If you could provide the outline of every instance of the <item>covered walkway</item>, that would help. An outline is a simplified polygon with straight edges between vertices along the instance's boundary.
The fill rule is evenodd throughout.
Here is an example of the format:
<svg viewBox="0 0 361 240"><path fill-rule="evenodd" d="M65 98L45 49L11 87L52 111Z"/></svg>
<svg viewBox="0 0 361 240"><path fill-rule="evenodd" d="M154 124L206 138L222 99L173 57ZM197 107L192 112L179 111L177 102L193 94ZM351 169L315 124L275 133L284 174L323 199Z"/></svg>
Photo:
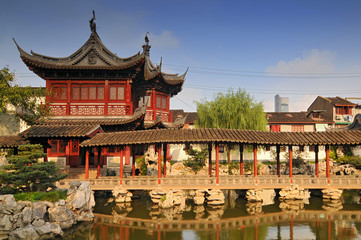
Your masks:
<svg viewBox="0 0 361 240"><path fill-rule="evenodd" d="M253 177L256 184L259 182L257 167L257 153L259 146L276 146L277 177L280 177L280 150L281 146L287 146L289 157L289 181L293 184L292 160L293 146L298 146L302 148L305 146L313 146L315 150L315 177L319 179L319 161L318 156L319 146L324 146L326 155L326 175L327 183L331 184L330 175L330 161L329 156L330 150L330 146L355 146L361 144L361 130L336 131L330 132L276 132L258 131L227 129L204 129L164 129L137 131L131 131L112 133L100 133L89 139L81 143L80 146L86 149L85 179L89 179L89 151L93 148L98 150L93 152L101 152L101 148L106 148L112 146L116 146L120 148L120 159L123 159L124 151L132 146L141 145L155 145L158 153L158 184L161 184L163 177L166 177L166 164L163 164L162 170L162 149L166 157L167 148L168 144L204 144L208 145L209 157L209 176L212 177L212 152L214 149L216 153L215 166L215 181L214 186L220 184L219 167L219 149L221 144L224 145L230 144L239 146L240 154L239 158L240 176L244 175L244 166L243 153L244 145L251 145L253 148ZM123 185L123 161L120 161L120 179L119 183ZM135 176L135 164L133 160L132 169L132 176ZM100 176L100 165L98 164L98 176ZM98 155L98 163L100 162L100 155ZM135 157L133 152L133 159Z"/></svg>

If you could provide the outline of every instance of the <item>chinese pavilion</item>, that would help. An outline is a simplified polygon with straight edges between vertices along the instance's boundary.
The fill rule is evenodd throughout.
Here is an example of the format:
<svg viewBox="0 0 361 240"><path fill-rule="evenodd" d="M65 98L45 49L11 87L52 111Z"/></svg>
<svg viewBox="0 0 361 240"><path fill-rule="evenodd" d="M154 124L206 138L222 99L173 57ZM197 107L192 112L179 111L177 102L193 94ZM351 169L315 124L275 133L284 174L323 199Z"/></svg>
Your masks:
<svg viewBox="0 0 361 240"><path fill-rule="evenodd" d="M186 71L183 75L162 73L162 60L159 65L154 65L150 59L150 49L149 40L146 34L142 52L126 58L120 58L105 47L96 31L95 16L93 12L93 17L90 21L91 34L88 40L76 52L65 58L50 57L32 52L27 53L14 41L20 53L21 58L28 68L46 81L46 89L48 93L46 99L51 109L52 117L40 124L33 126L21 134L32 142L42 143L48 155L48 160L57 161L61 165L73 167L84 166L85 155L90 153L90 165L96 166L107 164L106 158L110 156L123 156L123 149L114 148L98 149L99 153L95 151L88 153L78 147L83 140L91 138L97 133L162 128L176 128L182 125L183 121L179 119L174 122L169 107L170 98L180 92L185 79ZM124 149L125 164L130 164L131 148Z"/></svg>

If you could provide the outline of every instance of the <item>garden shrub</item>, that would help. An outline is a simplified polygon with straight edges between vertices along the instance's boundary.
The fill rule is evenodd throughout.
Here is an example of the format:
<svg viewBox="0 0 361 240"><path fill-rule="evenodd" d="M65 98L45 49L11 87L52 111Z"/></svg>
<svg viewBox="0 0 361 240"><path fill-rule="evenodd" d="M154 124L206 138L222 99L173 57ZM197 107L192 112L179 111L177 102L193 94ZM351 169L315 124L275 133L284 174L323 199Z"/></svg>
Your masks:
<svg viewBox="0 0 361 240"><path fill-rule="evenodd" d="M196 150L192 148L188 148L190 149L186 150L187 153L190 157L186 160L184 161L184 165L187 167L189 167L196 173L202 169L206 164L205 159L206 161L208 149L203 149L200 151Z"/></svg>

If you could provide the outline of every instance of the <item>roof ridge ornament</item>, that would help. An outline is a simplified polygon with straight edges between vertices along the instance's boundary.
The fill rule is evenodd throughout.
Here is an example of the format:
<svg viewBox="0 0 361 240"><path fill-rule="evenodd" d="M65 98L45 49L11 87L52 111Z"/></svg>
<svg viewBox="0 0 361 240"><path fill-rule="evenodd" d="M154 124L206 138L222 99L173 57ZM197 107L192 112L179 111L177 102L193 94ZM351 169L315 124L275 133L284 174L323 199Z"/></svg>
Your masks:
<svg viewBox="0 0 361 240"><path fill-rule="evenodd" d="M147 35L150 33L148 31L145 35L145 44L142 46L143 48L144 53L145 51L145 55L149 56L149 51L151 47L149 44L149 39Z"/></svg>
<svg viewBox="0 0 361 240"><path fill-rule="evenodd" d="M96 23L93 21L96 19L95 16L95 12L93 9L92 14L93 12L93 16L89 22L90 24L90 28L92 33L96 33Z"/></svg>

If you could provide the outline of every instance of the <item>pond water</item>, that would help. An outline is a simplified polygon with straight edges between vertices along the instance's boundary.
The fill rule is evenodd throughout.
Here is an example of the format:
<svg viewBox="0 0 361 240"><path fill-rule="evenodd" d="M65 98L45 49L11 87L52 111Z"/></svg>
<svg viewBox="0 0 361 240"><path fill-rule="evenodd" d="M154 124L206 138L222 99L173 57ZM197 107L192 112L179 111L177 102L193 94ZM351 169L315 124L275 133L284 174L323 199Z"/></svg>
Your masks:
<svg viewBox="0 0 361 240"><path fill-rule="evenodd" d="M310 198L309 202L297 201L281 202L277 200L272 204L265 206L258 204L251 204L242 199L239 199L233 191L225 192L227 201L224 206L213 207L193 205L191 201L187 202L187 206L182 210L176 207L171 209L164 209L154 208L149 198L145 196L139 199L135 199L130 205L117 205L113 203L108 203L108 199L97 199L94 211L96 217L93 223L82 223L65 232L65 239L121 239L125 240L132 239L144 240L149 239L159 240L178 239L190 240L197 239L201 240L232 239L283 239L361 239L361 206L359 193L352 191L346 191L340 201L323 201L322 198L314 197Z"/></svg>

